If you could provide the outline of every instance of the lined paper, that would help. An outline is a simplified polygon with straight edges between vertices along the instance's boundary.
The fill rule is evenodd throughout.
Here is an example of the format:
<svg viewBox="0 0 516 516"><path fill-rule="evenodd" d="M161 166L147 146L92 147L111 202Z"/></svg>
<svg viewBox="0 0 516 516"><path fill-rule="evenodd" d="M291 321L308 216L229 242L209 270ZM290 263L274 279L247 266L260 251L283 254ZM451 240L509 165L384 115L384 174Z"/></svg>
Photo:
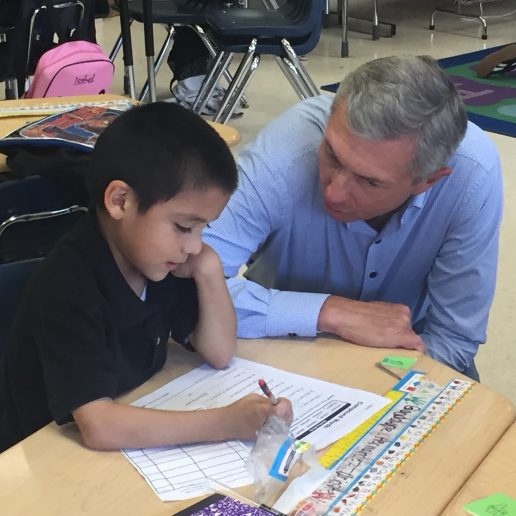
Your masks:
<svg viewBox="0 0 516 516"><path fill-rule="evenodd" d="M293 435L320 448L343 436L387 404L389 400L375 394L329 383L235 357L227 368L219 371L204 365L174 380L150 394L133 403L133 405L149 408L168 410L197 410L225 406L250 393L261 393L258 384L258 378L264 378L276 397L287 397L293 403L294 421L291 428ZM237 441L228 442L127 450L122 451L163 501L179 500L206 494L206 479L211 478L234 488L254 482L246 471L246 463L252 444Z"/></svg>

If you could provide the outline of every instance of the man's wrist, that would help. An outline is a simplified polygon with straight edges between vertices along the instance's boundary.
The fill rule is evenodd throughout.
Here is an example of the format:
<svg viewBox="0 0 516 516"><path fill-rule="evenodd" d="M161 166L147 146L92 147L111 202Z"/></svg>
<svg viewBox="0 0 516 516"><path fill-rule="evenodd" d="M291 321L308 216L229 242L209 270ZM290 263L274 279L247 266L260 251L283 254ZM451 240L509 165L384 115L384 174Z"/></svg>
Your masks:
<svg viewBox="0 0 516 516"><path fill-rule="evenodd" d="M321 307L318 318L316 331L319 333L334 333L334 328L331 322L332 320L333 307L334 301L333 302L334 296L329 296L325 301Z"/></svg>

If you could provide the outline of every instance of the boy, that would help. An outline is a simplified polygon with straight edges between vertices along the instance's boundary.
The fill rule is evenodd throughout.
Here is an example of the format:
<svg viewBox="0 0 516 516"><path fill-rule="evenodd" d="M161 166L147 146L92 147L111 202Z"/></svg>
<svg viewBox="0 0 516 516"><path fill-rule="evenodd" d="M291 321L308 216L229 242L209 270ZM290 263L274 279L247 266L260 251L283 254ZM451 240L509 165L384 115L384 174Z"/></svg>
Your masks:
<svg viewBox="0 0 516 516"><path fill-rule="evenodd" d="M160 103L132 109L117 119L102 133L93 152L87 182L92 205L88 214L69 235L63 238L32 278L14 324L5 358L0 407L0 450L9 447L54 419L59 425L74 420L87 447L104 450L166 445L213 440L252 438L268 416L275 413L291 421L291 407L286 399L275 407L263 396L250 395L224 408L190 412L164 411L133 407L113 401L118 395L145 382L165 364L168 336L180 343L192 346L212 367L223 368L236 352L235 318L218 255L201 241L201 230L219 215L237 184L236 168L231 153L217 133L198 116L177 105Z"/></svg>

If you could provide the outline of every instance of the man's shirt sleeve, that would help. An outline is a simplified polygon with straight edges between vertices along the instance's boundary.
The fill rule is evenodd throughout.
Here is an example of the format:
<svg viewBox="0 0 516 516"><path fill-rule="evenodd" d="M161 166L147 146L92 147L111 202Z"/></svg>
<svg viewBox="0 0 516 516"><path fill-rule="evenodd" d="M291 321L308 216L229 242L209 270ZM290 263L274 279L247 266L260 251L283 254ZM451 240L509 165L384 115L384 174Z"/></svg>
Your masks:
<svg viewBox="0 0 516 516"><path fill-rule="evenodd" d="M238 327L237 331L239 337L248 338L270 337L287 335L312 337L316 335L318 317L322 306L329 294L293 292L265 288L251 281L240 278L233 278L228 280L228 286L237 314Z"/></svg>
<svg viewBox="0 0 516 516"><path fill-rule="evenodd" d="M241 267L246 264L257 250L267 245L268 239L273 237L281 228L290 227L295 203L292 179L303 172L295 161L299 154L309 152L316 157L316 151L303 142L310 137L318 146L321 130L315 123L309 124L311 133L295 124L299 119L299 109L314 109L301 103L274 120L259 136L256 141L243 150L239 157L239 185L220 217L204 231L204 240L220 255L226 278L230 278L228 286L236 311L239 337L258 337L288 335L312 336L316 334L317 320L321 307L328 295L270 289L251 281L236 278ZM293 136L294 126L301 136ZM279 261L287 257L283 255L273 258ZM292 136L292 141L285 140L287 134ZM311 136L313 131L316 135L315 139ZM274 265L270 269L273 275Z"/></svg>

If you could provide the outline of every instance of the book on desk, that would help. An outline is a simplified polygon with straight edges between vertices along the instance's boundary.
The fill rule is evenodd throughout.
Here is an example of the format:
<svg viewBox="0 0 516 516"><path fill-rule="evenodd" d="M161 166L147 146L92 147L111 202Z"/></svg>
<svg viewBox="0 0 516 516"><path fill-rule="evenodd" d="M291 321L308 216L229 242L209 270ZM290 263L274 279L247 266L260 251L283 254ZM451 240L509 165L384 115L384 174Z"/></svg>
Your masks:
<svg viewBox="0 0 516 516"><path fill-rule="evenodd" d="M118 103L114 106L107 103L103 105L85 105L60 113L48 116L19 128L0 139L0 152L19 146L66 146L89 153L93 148L101 132L116 118L132 106L130 102Z"/></svg>

